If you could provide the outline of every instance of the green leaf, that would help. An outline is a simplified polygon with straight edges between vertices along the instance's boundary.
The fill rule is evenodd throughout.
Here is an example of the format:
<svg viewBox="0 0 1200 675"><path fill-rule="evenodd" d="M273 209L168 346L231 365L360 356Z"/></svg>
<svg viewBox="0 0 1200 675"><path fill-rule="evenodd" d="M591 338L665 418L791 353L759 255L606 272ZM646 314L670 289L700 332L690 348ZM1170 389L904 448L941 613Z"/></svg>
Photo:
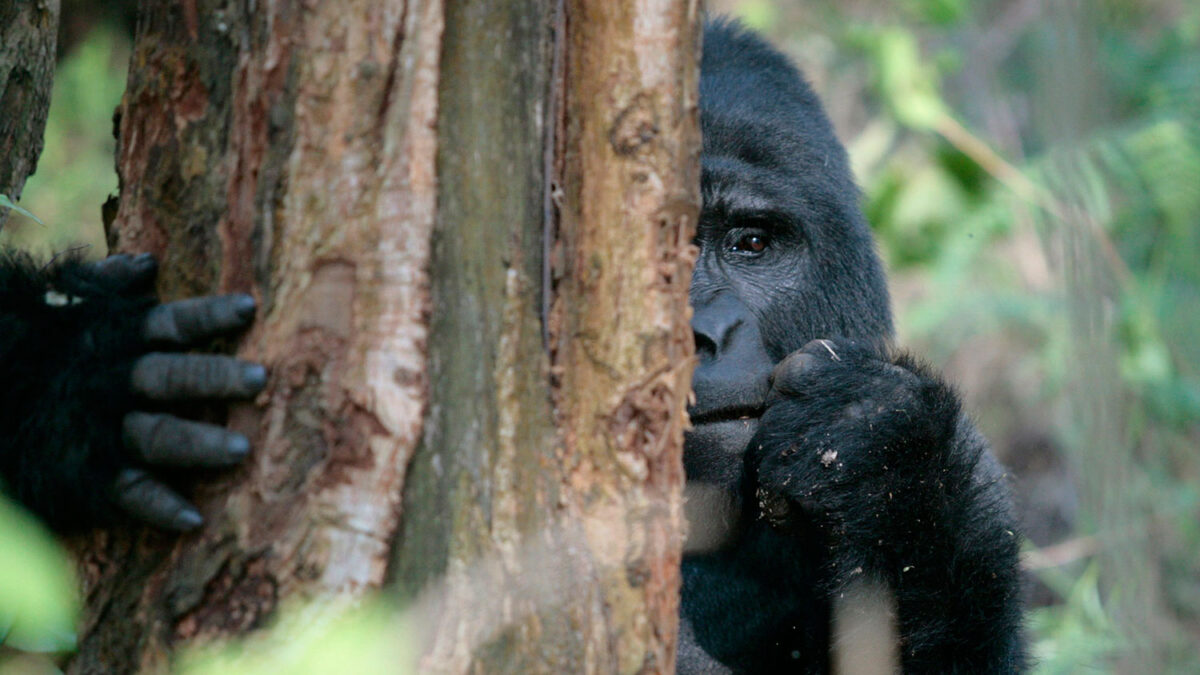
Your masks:
<svg viewBox="0 0 1200 675"><path fill-rule="evenodd" d="M40 224L45 224L39 218L29 211L17 205L6 195L0 193L0 207L7 207L22 215L31 219Z"/></svg>

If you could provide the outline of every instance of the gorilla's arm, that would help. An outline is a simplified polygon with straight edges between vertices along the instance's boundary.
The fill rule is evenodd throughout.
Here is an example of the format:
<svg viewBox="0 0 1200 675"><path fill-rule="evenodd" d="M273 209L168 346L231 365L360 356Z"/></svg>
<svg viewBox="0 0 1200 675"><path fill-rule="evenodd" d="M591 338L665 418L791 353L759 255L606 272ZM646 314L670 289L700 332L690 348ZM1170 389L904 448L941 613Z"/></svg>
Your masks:
<svg viewBox="0 0 1200 675"><path fill-rule="evenodd" d="M185 347L246 326L256 310L252 297L241 295L199 298L159 305L151 294L157 266L151 256L116 256L92 265L70 258L42 266L21 254L0 252L0 475L6 490L57 529L66 530L103 523L122 512L165 529L188 530L200 524L201 518L194 508L146 471L156 466L190 468L228 466L241 460L250 448L246 438L217 426L187 421L152 410L166 401L254 396L266 383L263 367L222 356L155 352L151 350Z"/></svg>
<svg viewBox="0 0 1200 675"><path fill-rule="evenodd" d="M762 422L749 448L747 479L764 517L776 530L827 539L827 589L835 594L859 577L885 582L895 595L904 672L1013 672L1023 669L1017 535L1002 470L989 453L985 441L962 412L957 395L930 370L906 357L882 358L851 341L816 340L777 365Z"/></svg>

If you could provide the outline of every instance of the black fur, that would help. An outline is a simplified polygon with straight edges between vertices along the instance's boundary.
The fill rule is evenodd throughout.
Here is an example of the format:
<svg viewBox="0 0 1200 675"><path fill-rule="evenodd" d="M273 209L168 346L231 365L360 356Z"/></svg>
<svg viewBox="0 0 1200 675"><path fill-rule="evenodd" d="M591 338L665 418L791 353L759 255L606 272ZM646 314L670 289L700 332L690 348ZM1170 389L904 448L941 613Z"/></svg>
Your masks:
<svg viewBox="0 0 1200 675"><path fill-rule="evenodd" d="M891 351L892 325L885 279L844 153L814 93L782 55L734 23L715 21L705 25L700 104L704 145L702 183L704 206L697 238L700 254L691 290L699 362L693 384L697 395L684 455L690 481L708 482L731 495L734 526L718 549L685 556L679 672L826 672L830 669L831 601L858 578L884 583L896 600L904 672L970 673L1019 671L1024 668L1017 537L1003 472L960 407L958 396L928 368Z"/></svg>
<svg viewBox="0 0 1200 675"><path fill-rule="evenodd" d="M792 64L762 40L733 22L717 21L706 25L701 71L700 96L704 164L702 242L712 228L721 226L743 202L762 201L767 211L784 216L795 229L795 245L807 248L813 264L794 268L778 275L782 287L761 289L772 295L765 300L779 304L761 313L763 338L776 361L817 337L844 336L890 338L893 331L885 276L878 260L870 230L859 207L859 194L849 167L849 160L816 96ZM708 292L704 277L693 281L693 295Z"/></svg>
<svg viewBox="0 0 1200 675"><path fill-rule="evenodd" d="M146 350L140 328L146 312L156 303L153 298L71 257L41 266L22 254L4 253L0 258L0 426L0 474L7 483L7 491L60 531L105 521L114 513L105 489L112 481L122 460L121 418L130 406L129 375L134 359Z"/></svg>

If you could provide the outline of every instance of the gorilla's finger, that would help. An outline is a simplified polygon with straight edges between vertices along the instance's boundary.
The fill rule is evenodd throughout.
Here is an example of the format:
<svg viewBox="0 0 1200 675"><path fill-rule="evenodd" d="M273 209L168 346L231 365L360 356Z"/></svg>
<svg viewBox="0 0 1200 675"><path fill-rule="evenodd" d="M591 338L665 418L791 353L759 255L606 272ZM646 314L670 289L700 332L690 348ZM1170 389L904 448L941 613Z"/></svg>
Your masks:
<svg viewBox="0 0 1200 675"><path fill-rule="evenodd" d="M137 360L132 371L131 386L134 393L153 400L170 401L203 398L246 398L254 396L266 385L266 369L260 365L224 356L196 354L182 354L150 353Z"/></svg>
<svg viewBox="0 0 1200 675"><path fill-rule="evenodd" d="M136 469L125 469L118 474L112 486L113 497L118 506L127 513L135 518L160 528L182 532L192 530L203 524L203 518L195 508L169 488L151 477L146 472Z"/></svg>
<svg viewBox="0 0 1200 675"><path fill-rule="evenodd" d="M783 359L773 370L770 377L771 387L775 393L787 395L796 395L804 392L801 384L804 374L814 369L819 364L819 357L806 351L802 350L794 352Z"/></svg>
<svg viewBox="0 0 1200 675"><path fill-rule="evenodd" d="M245 327L254 317L256 306L254 298L246 293L233 295L200 297L176 301L158 306L147 314L143 336L150 341L182 345L190 344Z"/></svg>
<svg viewBox="0 0 1200 675"><path fill-rule="evenodd" d="M245 436L214 425L185 420L170 415L132 412L124 416L123 431L125 443L141 460L149 464L187 468L215 468L231 466L243 460L250 450L250 443Z"/></svg>
<svg viewBox="0 0 1200 675"><path fill-rule="evenodd" d="M157 263L154 257L147 252L136 256L132 256L128 254L116 254L94 264L93 269L99 274L114 284L119 292L126 292L138 290L149 290L157 274Z"/></svg>

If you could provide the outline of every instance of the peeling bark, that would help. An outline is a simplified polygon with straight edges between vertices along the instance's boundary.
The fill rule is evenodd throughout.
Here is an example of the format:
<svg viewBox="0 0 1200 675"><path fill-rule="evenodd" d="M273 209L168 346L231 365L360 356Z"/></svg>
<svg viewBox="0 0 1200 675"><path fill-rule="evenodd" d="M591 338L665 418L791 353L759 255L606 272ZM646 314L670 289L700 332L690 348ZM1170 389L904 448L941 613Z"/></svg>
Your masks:
<svg viewBox="0 0 1200 675"><path fill-rule="evenodd" d="M118 159L122 196L109 239L114 250L152 250L164 261L160 289L165 297L217 292L252 292L260 301L260 317L238 352L270 367L271 383L255 403L231 410L230 425L252 437L256 450L244 469L207 483L193 495L209 522L200 534L176 540L151 532L101 534L80 545L88 607L72 672L146 672L167 667L172 646L227 637L264 625L283 598L359 593L382 584L407 464L420 433L425 397L429 242L435 206L434 165L437 75L442 13L439 2L271 2L248 14L245 6L200 0L149 5L136 37L127 91L120 109Z"/></svg>

